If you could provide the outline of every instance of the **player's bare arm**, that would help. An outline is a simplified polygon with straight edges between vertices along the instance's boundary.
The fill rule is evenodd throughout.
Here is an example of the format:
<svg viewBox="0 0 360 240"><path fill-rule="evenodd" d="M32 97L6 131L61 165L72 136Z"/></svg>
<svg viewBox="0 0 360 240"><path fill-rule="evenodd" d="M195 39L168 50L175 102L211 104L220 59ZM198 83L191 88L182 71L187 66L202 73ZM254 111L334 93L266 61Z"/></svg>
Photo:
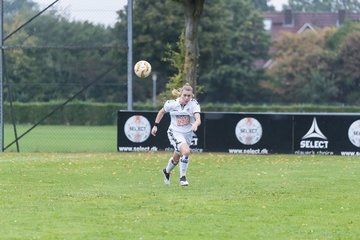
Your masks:
<svg viewBox="0 0 360 240"><path fill-rule="evenodd" d="M197 131L198 127L199 125L200 127L201 122L200 113L196 113L194 114L195 120L195 121L192 125L192 131L195 132Z"/></svg>
<svg viewBox="0 0 360 240"><path fill-rule="evenodd" d="M155 119L155 122L153 127L151 131L151 133L153 136L157 136L156 135L158 129L157 125L159 124L165 113L166 113L164 109L162 109L164 108L160 109Z"/></svg>

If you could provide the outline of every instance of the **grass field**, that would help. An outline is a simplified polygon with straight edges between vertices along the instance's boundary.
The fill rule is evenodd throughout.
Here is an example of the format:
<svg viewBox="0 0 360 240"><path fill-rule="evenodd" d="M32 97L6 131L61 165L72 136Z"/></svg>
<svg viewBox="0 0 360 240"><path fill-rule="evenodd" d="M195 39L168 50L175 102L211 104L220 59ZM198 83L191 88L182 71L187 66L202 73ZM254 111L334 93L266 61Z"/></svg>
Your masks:
<svg viewBox="0 0 360 240"><path fill-rule="evenodd" d="M19 141L19 148L20 152L117 152L117 126L78 126L56 125L39 125L21 138ZM15 140L14 129L12 125L6 124L4 127L4 134L5 138L4 145L5 147ZM20 136L33 126L31 125L17 125L17 136ZM17 152L16 144L14 144L5 151Z"/></svg>
<svg viewBox="0 0 360 240"><path fill-rule="evenodd" d="M1 153L0 158L0 239L197 239L358 239L360 235L360 159L356 157L278 155L238 155L206 153L192 155L188 172L189 187L178 186L178 167L172 177L172 185L164 186L161 171L170 153L161 152L154 153Z"/></svg>

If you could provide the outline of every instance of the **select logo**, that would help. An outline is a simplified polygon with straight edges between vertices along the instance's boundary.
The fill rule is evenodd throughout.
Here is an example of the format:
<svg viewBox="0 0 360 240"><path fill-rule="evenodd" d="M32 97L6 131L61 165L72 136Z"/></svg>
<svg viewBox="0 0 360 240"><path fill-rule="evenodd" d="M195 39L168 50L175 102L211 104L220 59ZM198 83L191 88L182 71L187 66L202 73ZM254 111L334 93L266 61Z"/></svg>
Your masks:
<svg viewBox="0 0 360 240"><path fill-rule="evenodd" d="M197 146L198 142L198 138L196 134L194 132L193 135L191 143L191 146Z"/></svg>
<svg viewBox="0 0 360 240"><path fill-rule="evenodd" d="M348 137L352 144L357 147L360 147L360 120L355 120L350 126L348 130Z"/></svg>
<svg viewBox="0 0 360 240"><path fill-rule="evenodd" d="M321 131L318 125L315 117L314 116L312 124L310 128L306 134L302 137L302 141L300 141L300 148L315 149L327 149L328 147L328 143L327 138Z"/></svg>
<svg viewBox="0 0 360 240"><path fill-rule="evenodd" d="M257 143L261 138L263 133L262 126L259 121L254 118L248 117L241 119L237 124L235 130L235 134L237 138L242 144L247 145L253 145Z"/></svg>
<svg viewBox="0 0 360 240"><path fill-rule="evenodd" d="M140 143L145 141L149 138L150 134L150 130L151 126L149 121L148 120L148 119L141 115L134 115L127 120L124 126L124 132L127 138L131 141L135 143Z"/></svg>

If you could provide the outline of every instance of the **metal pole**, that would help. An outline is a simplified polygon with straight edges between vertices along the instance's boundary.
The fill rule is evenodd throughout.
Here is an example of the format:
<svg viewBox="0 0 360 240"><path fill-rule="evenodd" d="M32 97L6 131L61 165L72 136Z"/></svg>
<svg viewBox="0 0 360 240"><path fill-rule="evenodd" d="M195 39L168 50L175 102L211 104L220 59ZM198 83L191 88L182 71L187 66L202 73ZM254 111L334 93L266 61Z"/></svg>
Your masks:
<svg viewBox="0 0 360 240"><path fill-rule="evenodd" d="M133 110L133 100L132 85L133 67L132 44L132 16L133 2L132 0L128 0L128 9L127 13L128 25L128 39L127 37L128 45L128 85L127 89L128 97L127 99L128 103L128 110L131 111Z"/></svg>
<svg viewBox="0 0 360 240"><path fill-rule="evenodd" d="M157 75L154 71L152 75L153 85L153 107L156 108L156 89Z"/></svg>
<svg viewBox="0 0 360 240"><path fill-rule="evenodd" d="M3 0L0 0L0 47L0 129L0 152L3 152L4 146L4 131L3 112L3 105L4 107L3 100L3 84L4 72L3 65L4 67L3 60L4 55L3 42L4 44L3 35L3 10L4 12L3 5Z"/></svg>

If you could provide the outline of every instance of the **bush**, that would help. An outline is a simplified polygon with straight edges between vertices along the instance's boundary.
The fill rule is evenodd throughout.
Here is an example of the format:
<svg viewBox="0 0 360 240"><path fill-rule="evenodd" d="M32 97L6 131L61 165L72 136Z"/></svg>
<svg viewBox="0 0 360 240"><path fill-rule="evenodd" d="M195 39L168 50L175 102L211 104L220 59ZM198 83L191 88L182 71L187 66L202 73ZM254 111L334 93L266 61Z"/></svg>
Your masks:
<svg viewBox="0 0 360 240"><path fill-rule="evenodd" d="M5 123L12 123L12 114L13 112L14 121L19 124L34 124L41 121L41 124L54 125L116 125L117 121L117 112L120 110L127 110L127 103L104 103L84 102L78 101L69 103L63 107L61 102L39 102L23 103L17 102L13 103L13 107L12 112L9 103L4 103L4 119ZM210 103L201 104L202 112L322 112L360 112L360 106L308 105L253 105ZM152 103L134 103L133 106L134 111L158 111L163 105L158 105L155 110Z"/></svg>

